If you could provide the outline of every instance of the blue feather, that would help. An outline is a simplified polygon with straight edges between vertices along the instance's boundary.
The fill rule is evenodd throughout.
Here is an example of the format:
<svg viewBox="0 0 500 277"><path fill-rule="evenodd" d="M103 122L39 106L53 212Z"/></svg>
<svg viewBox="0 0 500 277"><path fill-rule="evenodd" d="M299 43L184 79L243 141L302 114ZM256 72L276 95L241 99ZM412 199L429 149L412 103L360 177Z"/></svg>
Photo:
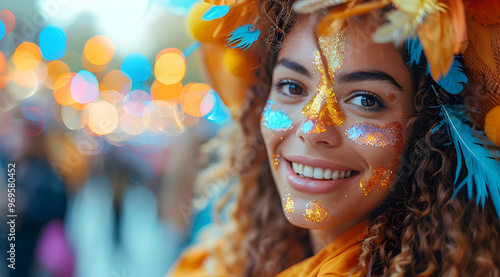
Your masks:
<svg viewBox="0 0 500 277"><path fill-rule="evenodd" d="M216 19L222 18L223 17L229 12L230 8L230 6L226 5L222 6L214 6L203 15L202 19L206 21L210 21Z"/></svg>
<svg viewBox="0 0 500 277"><path fill-rule="evenodd" d="M253 43L258 39L261 32L251 24L250 24L239 27L232 32L227 40L228 44L226 45L234 45L230 48L240 48L244 50L248 49Z"/></svg>
<svg viewBox="0 0 500 277"><path fill-rule="evenodd" d="M493 153L484 147L482 142L474 133L472 128L459 119L460 114L452 109L443 105L441 107L443 119L440 125L443 125L447 127L449 135L454 143L457 156L457 166L454 184L455 188L454 197L466 184L469 197L471 199L475 187L476 195L476 203L480 203L484 207L486 197L490 196L494 204L497 214L500 219L500 162L492 158L493 154L500 156L500 151ZM459 175L462 169L462 159L467 169L467 176L457 185ZM477 132L477 134L484 137L483 133Z"/></svg>
<svg viewBox="0 0 500 277"><path fill-rule="evenodd" d="M463 90L464 84L468 83L468 79L464 72L461 63L455 59L450 70L447 75L443 76L437 83L446 91L451 94L459 94Z"/></svg>
<svg viewBox="0 0 500 277"><path fill-rule="evenodd" d="M412 66L415 64L418 65L420 61L423 52L423 48L417 36L416 38L411 38L407 39L407 48L410 58L409 65Z"/></svg>

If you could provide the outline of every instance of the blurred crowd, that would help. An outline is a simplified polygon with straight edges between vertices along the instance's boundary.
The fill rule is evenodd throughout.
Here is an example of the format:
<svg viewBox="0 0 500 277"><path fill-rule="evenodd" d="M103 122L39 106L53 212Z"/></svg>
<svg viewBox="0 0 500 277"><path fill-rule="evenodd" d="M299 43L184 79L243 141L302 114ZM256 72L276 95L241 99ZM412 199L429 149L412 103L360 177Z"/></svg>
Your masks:
<svg viewBox="0 0 500 277"><path fill-rule="evenodd" d="M15 270L7 267L10 243L7 239L9 225L0 223L0 277L56 277L163 276L179 253L196 238L197 232L211 220L208 211L193 211L192 204L194 179L199 166L197 159L200 145L215 135L222 126L231 124L228 110L216 92L204 83L196 51L198 45L185 31L185 15L195 0L127 1L42 0L8 1L1 0L0 5L0 190L0 217L7 223L8 208L7 193L8 184L7 165L15 162Z"/></svg>

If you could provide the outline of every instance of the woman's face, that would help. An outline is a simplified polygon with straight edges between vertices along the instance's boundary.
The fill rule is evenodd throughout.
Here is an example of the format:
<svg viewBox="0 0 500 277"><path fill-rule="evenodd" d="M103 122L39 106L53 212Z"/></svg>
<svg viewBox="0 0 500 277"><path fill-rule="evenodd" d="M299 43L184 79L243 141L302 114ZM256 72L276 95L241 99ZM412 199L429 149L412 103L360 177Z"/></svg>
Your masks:
<svg viewBox="0 0 500 277"><path fill-rule="evenodd" d="M307 228L320 229L353 226L376 208L386 198L395 179L406 139L403 133L406 120L413 111L413 91L411 77L399 53L392 44L377 44L371 41L372 30L378 26L376 22L358 22L352 20L344 25L339 33L320 38L319 44L323 51L332 80L328 78L313 37L314 26L310 22L309 17L302 17L296 24L287 37L279 54L273 73L273 82L269 98L261 118L261 128L276 185L280 194L285 215L292 224Z"/></svg>

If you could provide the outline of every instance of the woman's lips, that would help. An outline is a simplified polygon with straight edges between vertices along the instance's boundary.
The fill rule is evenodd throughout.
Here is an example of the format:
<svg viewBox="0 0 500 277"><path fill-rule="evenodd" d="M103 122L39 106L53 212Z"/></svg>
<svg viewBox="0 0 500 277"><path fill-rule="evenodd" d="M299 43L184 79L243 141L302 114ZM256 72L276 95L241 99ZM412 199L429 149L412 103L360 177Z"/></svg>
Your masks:
<svg viewBox="0 0 500 277"><path fill-rule="evenodd" d="M321 160L309 158L310 157L295 156L284 159L286 162L286 170L287 180L290 186L299 191L320 194L332 192L356 180L356 176L359 172L349 167Z"/></svg>

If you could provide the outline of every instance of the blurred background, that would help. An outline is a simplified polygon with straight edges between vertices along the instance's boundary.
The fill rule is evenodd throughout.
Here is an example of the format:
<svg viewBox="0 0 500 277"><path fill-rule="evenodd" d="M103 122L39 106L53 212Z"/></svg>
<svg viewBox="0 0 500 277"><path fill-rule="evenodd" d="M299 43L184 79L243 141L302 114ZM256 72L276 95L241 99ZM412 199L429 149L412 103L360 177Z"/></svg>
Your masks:
<svg viewBox="0 0 500 277"><path fill-rule="evenodd" d="M211 219L206 215L197 216L191 207L199 146L216 134L221 127L230 123L229 111L216 92L204 83L199 55L196 50L199 45L186 31L187 13L197 0L0 0L0 215L3 222L0 226L0 277L68 277L73 276L96 277L146 277L164 276L169 267L185 246L192 242L198 230ZM10 232L7 214L16 214L15 237L15 269L8 268L10 243L7 238ZM7 190L9 177L15 178L15 212L8 210ZM15 176L7 174L8 163L15 163Z"/></svg>

